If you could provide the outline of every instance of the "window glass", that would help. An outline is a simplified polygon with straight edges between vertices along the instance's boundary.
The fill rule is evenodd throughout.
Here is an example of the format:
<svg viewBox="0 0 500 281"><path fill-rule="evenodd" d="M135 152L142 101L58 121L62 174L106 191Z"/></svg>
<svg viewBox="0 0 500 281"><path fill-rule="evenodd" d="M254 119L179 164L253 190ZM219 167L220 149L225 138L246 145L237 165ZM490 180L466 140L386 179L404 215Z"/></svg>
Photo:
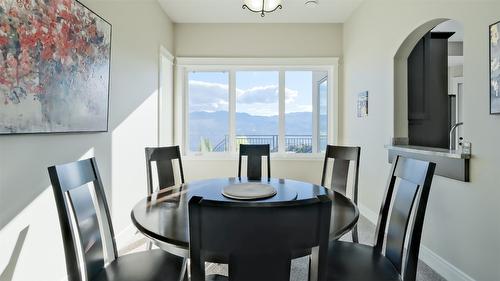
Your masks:
<svg viewBox="0 0 500 281"><path fill-rule="evenodd" d="M190 72L188 75L188 85L189 135L189 149L193 152L223 152L228 151L229 131L229 72Z"/></svg>
<svg viewBox="0 0 500 281"><path fill-rule="evenodd" d="M269 144L272 152L278 152L279 116L279 71L238 71L236 74L236 145L237 149L240 144Z"/></svg>
<svg viewBox="0 0 500 281"><path fill-rule="evenodd" d="M312 147L313 141L313 89L315 85L313 83L313 71L287 71L285 74L285 151L291 153L311 153L313 149Z"/></svg>

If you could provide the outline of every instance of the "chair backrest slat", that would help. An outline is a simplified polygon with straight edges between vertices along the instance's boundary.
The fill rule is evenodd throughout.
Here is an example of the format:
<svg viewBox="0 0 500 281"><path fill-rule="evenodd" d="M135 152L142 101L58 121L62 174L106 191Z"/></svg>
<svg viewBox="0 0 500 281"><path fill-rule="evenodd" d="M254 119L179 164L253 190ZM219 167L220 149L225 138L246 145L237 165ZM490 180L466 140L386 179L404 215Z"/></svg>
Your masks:
<svg viewBox="0 0 500 281"><path fill-rule="evenodd" d="M151 195L153 192L153 186L152 163L155 162L156 164L159 188L160 190L164 188L170 187L176 185L175 178L175 174L173 162L174 160L178 160L179 164L181 183L182 185L184 182L184 178L181 155L179 146L171 146L167 147L159 147L145 148L146 160L147 175L148 185L148 195Z"/></svg>
<svg viewBox="0 0 500 281"><path fill-rule="evenodd" d="M391 211L390 220L388 226L386 241L386 246L385 255L395 266L401 273L402 267L402 260L404 248L404 242L412 208L417 194L418 186L407 181L401 179Z"/></svg>
<svg viewBox="0 0 500 281"><path fill-rule="evenodd" d="M271 176L270 159L270 144L240 144L239 151L238 177L241 177L241 172L242 160L243 156L247 156L247 178L250 180L260 180L262 177L262 157L265 156L267 157L267 177L269 180Z"/></svg>
<svg viewBox="0 0 500 281"><path fill-rule="evenodd" d="M385 240L385 254L402 276L404 272L404 281L414 281L416 277L416 273L421 235L430 188L436 164L428 162L412 159L404 158L399 156L394 159L383 203L382 203L377 226L375 246L376 250L382 252L383 246ZM405 259L404 252L406 244L408 249Z"/></svg>
<svg viewBox="0 0 500 281"><path fill-rule="evenodd" d="M263 276L269 280L290 280L290 264L293 253L319 247L318 254L318 280L326 280L326 265L331 208L331 201L328 195L309 200L300 200L284 203L259 206L255 204L248 204L244 202L225 202L205 200L200 197L193 197L189 203L191 272L192 280L197 281L205 280L204 264L207 259L229 261L229 280L262 280Z"/></svg>
<svg viewBox="0 0 500 281"><path fill-rule="evenodd" d="M81 241L82 252L86 264L87 276L91 277L101 271L105 264L105 260L103 248L104 246L100 232L96 209L93 202L90 187L86 185L68 191L69 201L72 208L73 216L77 227L76 230Z"/></svg>
<svg viewBox="0 0 500 281"><path fill-rule="evenodd" d="M333 168L331 182L331 187L332 189L345 195L347 194L347 184L349 172L350 161L348 160L335 159L333 164Z"/></svg>
<svg viewBox="0 0 500 281"><path fill-rule="evenodd" d="M85 277L90 279L104 267L106 263L115 259L117 255L115 240L109 210L95 159L92 158L71 163L49 167L48 170L56 201L66 257L67 270L70 281L85 281Z"/></svg>

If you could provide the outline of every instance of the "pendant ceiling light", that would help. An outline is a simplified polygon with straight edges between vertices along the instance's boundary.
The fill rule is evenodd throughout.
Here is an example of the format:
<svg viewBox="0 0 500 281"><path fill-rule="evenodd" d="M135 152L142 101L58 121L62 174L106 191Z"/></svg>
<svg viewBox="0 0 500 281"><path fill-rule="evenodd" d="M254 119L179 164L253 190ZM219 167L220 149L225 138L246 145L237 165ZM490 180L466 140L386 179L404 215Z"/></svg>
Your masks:
<svg viewBox="0 0 500 281"><path fill-rule="evenodd" d="M282 0L244 0L243 3L244 1L243 9L247 9L253 12L262 14L261 15L261 17L264 17L266 13L274 12L274 11L278 9L282 9Z"/></svg>

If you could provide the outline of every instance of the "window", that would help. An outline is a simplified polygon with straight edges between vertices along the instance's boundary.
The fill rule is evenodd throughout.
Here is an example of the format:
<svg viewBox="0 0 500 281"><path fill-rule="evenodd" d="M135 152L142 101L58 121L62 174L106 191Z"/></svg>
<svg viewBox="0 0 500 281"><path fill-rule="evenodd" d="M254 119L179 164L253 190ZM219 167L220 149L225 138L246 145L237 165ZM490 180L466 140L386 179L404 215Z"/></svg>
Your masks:
<svg viewBox="0 0 500 281"><path fill-rule="evenodd" d="M322 59L313 59L311 64L295 59L300 62L298 66L284 59L255 59L262 62L262 66L254 65L254 60L236 59L208 59L178 58L177 81L182 87L176 89L177 101L184 101L184 113L176 114L176 141L185 144L184 149L186 154L203 155L209 153L222 153L237 154L239 144L269 144L272 152L284 155L308 154L312 155L324 152L327 144L335 141L335 132L336 110L332 109L337 80L337 59L325 59L329 64L325 64ZM268 61L279 62L273 65Z"/></svg>

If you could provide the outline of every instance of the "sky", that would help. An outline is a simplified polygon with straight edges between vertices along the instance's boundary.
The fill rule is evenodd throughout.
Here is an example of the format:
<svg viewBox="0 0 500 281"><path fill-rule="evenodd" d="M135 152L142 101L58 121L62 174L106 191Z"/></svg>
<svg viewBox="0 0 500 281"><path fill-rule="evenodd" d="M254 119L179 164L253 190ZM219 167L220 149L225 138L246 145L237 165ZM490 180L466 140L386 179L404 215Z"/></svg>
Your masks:
<svg viewBox="0 0 500 281"><path fill-rule="evenodd" d="M236 112L241 112L261 116L271 116L278 115L278 111L279 71L238 71L236 74L236 91L237 95L236 108ZM228 110L228 99L229 93L228 88L229 72L191 72L189 75L189 97L190 111L206 111L211 112ZM312 112L312 71L287 71L285 74L285 113L298 112Z"/></svg>

